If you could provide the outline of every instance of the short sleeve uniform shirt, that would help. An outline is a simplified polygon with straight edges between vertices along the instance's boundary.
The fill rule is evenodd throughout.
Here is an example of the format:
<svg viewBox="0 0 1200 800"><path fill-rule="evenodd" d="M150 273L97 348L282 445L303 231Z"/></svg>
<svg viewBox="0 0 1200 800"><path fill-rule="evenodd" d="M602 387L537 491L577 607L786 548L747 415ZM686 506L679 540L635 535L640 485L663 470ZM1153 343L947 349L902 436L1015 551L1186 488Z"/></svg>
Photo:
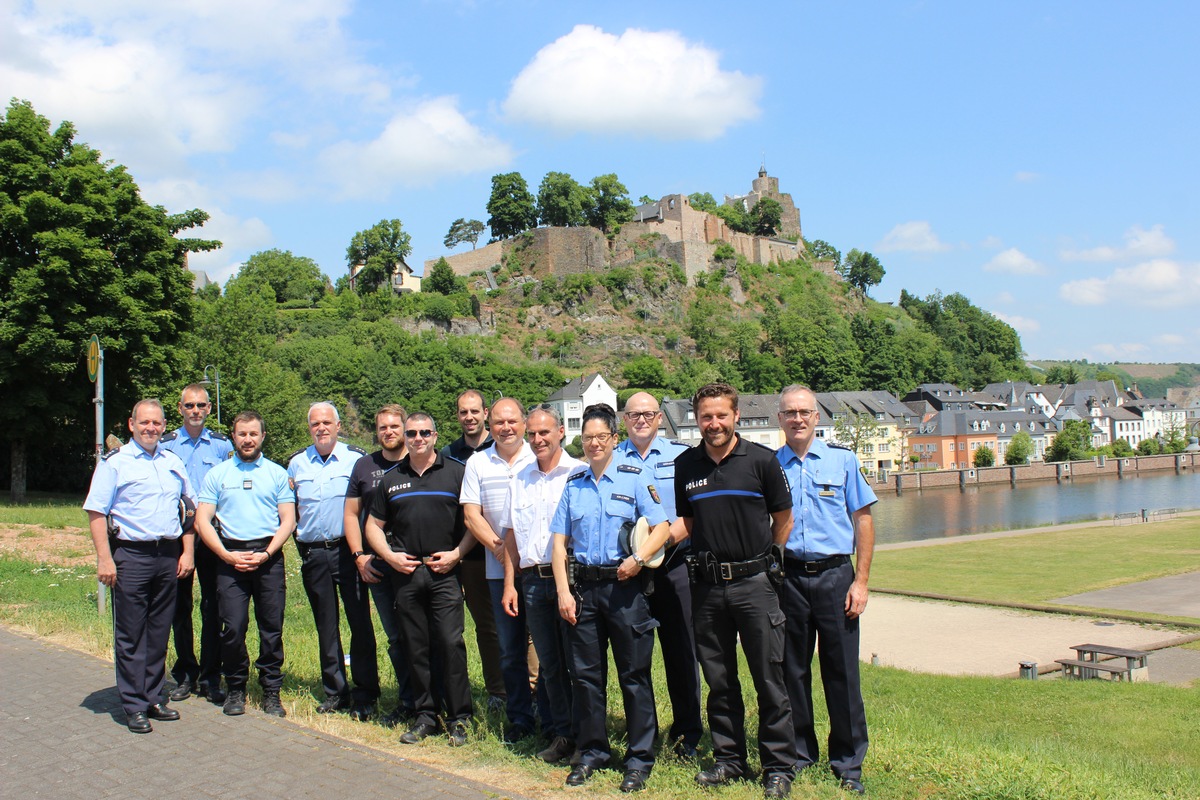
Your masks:
<svg viewBox="0 0 1200 800"><path fill-rule="evenodd" d="M372 502L370 515L384 522L384 531L394 551L407 553L410 557L419 558L455 548L463 538L465 530L459 497L464 471L464 464L439 452L430 468L418 476L411 468L408 455L383 475Z"/></svg>
<svg viewBox="0 0 1200 800"><path fill-rule="evenodd" d="M199 492L209 471L229 457L233 450L231 442L226 436L203 427L198 437L193 439L183 427L165 435L159 445L176 454L184 463L189 479L194 491Z"/></svg>
<svg viewBox="0 0 1200 800"><path fill-rule="evenodd" d="M288 475L297 503L297 541L308 544L339 539L343 536L345 499L352 472L357 462L365 454L359 449L338 440L327 458L322 458L315 445L310 445L291 459L288 466Z"/></svg>
<svg viewBox="0 0 1200 800"><path fill-rule="evenodd" d="M238 541L250 541L273 536L280 525L278 504L295 502L286 471L279 465L260 454L254 462L246 462L236 455L209 471L197 502L215 505L222 537Z"/></svg>
<svg viewBox="0 0 1200 800"><path fill-rule="evenodd" d="M861 472L858 457L848 449L830 445L820 439L814 439L805 457L801 460L787 444L775 453L788 478L793 500L793 526L787 545L788 555L807 561L824 559L830 556L851 554L854 549L854 527L851 514L876 502L877 498Z"/></svg>
<svg viewBox="0 0 1200 800"><path fill-rule="evenodd" d="M620 462L614 457L598 480L590 467L585 466L569 476L551 524L552 532L567 536L576 560L583 564L598 566L614 566L627 556L620 548L619 535L623 523L636 521L639 516L645 516L651 527L668 520L666 513L660 501L650 493L643 468Z"/></svg>
<svg viewBox="0 0 1200 800"><path fill-rule="evenodd" d="M118 538L126 541L143 542L178 538L181 534L179 503L181 496L193 497L192 489L183 463L175 454L159 446L152 455L133 440L110 453L97 465L84 506L85 510L111 516L112 523L119 528Z"/></svg>

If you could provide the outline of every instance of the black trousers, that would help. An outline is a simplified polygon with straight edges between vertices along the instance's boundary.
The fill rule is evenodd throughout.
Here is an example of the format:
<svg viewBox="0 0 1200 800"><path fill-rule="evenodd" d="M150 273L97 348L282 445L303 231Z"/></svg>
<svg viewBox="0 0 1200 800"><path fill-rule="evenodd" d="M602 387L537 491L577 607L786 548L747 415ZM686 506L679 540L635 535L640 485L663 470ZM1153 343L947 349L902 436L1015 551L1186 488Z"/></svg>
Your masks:
<svg viewBox="0 0 1200 800"><path fill-rule="evenodd" d="M186 681L210 687L219 687L221 676L221 652L219 606L216 590L217 565L220 560L201 540L199 536L195 536L194 556L195 570L193 574L177 580L177 596L172 628L176 660L171 672L176 683ZM201 621L198 659L194 645L193 612L193 587L196 582L200 588L199 608Z"/></svg>
<svg viewBox="0 0 1200 800"><path fill-rule="evenodd" d="M414 699L410 681L410 672L396 608L394 569L381 558L376 557L371 560L371 566L381 574L380 582L367 584L370 596L374 603L387 641L387 652L396 679L398 694L398 707L411 712L414 707ZM441 697L440 685L436 685L435 695ZM439 674L440 670L434 667L434 675Z"/></svg>
<svg viewBox="0 0 1200 800"><path fill-rule="evenodd" d="M278 691L281 686L284 655L282 631L286 598L286 579L282 550L252 572L239 572L223 561L218 566L217 584L221 623L222 667L228 689L245 690L249 675L249 658L245 640L249 624L249 606L252 599L259 636L259 654L256 663L260 684L264 690Z"/></svg>
<svg viewBox="0 0 1200 800"><path fill-rule="evenodd" d="M627 750L624 760L625 769L651 770L654 764L654 740L657 729L656 708L650 672L653 649L653 630L658 624L651 616L639 579L620 581L613 579L576 583L577 620L570 633L570 647L578 722L577 745L580 752L580 763L596 768L606 767L611 759L607 728L607 658L610 643L622 693L627 727Z"/></svg>
<svg viewBox="0 0 1200 800"><path fill-rule="evenodd" d="M848 563L814 575L806 575L788 569L784 590L784 608L787 618L787 650L785 658L788 694L792 705L798 769L819 761L819 746L815 730L812 694L812 662L815 646L819 642L819 660L830 727L828 750L831 770L840 777L859 778L868 747L867 723L860 685L859 664L860 640L858 619L846 619L845 598L854 579L854 567Z"/></svg>
<svg viewBox="0 0 1200 800"><path fill-rule="evenodd" d="M329 697L353 695L355 703L372 704L378 699L380 689L375 635L370 613L368 589L358 580L357 570L345 539L340 539L329 549L297 543L302 558L301 577L314 616L324 692ZM350 632L350 664L354 685L352 693L347 681L340 625L339 594Z"/></svg>
<svg viewBox="0 0 1200 800"><path fill-rule="evenodd" d="M717 584L701 582L693 584L693 621L695 628L697 657L709 687L707 707L716 763L730 763L745 771L747 759L745 727L745 710L738 673L737 643L739 639L756 689L759 714L759 749L764 776L778 773L792 776L796 758L790 707L783 674L784 640L784 618L775 589L766 573Z"/></svg>
<svg viewBox="0 0 1200 800"><path fill-rule="evenodd" d="M693 632L691 588L684 559L685 553L675 548L661 567L654 571L654 591L648 598L651 615L659 622L657 633L661 647L666 677L667 688L672 708L672 721L668 739L694 747L698 744L703 732L701 717L701 686Z"/></svg>
<svg viewBox="0 0 1200 800"><path fill-rule="evenodd" d="M464 638L464 602L462 588L456 570L446 574L437 574L423 565L408 575L393 570L397 614L405 647L409 658L410 678L418 723L436 724L439 710L431 664L433 652L440 658L442 683L447 721L467 721L473 715Z"/></svg>
<svg viewBox="0 0 1200 800"><path fill-rule="evenodd" d="M162 702L166 670L165 661L176 596L176 577L180 547L178 541L163 540L156 543L136 543L122 544L112 540L117 579L111 593L114 622L114 656L117 687L123 709L127 715L146 711L150 705Z"/></svg>

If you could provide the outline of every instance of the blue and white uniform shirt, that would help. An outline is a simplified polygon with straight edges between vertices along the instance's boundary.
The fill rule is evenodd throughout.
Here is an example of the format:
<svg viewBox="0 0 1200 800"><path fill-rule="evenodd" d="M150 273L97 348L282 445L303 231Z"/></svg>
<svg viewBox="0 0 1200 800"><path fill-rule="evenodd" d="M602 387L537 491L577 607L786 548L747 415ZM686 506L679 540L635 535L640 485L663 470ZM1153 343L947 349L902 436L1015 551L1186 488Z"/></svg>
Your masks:
<svg viewBox="0 0 1200 800"><path fill-rule="evenodd" d="M801 460L787 444L778 449L776 455L789 481L793 502L793 525L787 544L788 555L806 561L818 560L837 555L848 555L854 552L854 534L853 513L876 502L877 498L861 471L858 458L851 450L814 439L806 456Z"/></svg>
<svg viewBox="0 0 1200 800"><path fill-rule="evenodd" d="M634 522L640 516L645 516L651 528L667 520L666 512L659 498L651 493L642 467L624 463L614 457L598 480L588 466L569 476L551 524L552 532L567 536L576 560L583 564L599 566L615 566L628 555L620 551L619 534L623 523Z"/></svg>
<svg viewBox="0 0 1200 800"><path fill-rule="evenodd" d="M83 506L85 510L107 515L119 530L118 538L125 541L142 542L179 538L181 533L179 501L182 495L195 499L184 464L176 455L160 446L151 454L134 440L106 455L96 468L88 495Z"/></svg>

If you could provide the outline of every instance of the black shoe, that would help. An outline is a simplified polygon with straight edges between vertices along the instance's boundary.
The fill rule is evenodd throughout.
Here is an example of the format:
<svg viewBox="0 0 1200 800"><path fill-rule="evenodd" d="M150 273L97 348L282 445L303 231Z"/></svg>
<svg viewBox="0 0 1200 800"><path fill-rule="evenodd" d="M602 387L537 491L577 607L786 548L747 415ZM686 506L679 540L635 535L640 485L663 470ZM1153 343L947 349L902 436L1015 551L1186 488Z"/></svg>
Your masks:
<svg viewBox="0 0 1200 800"><path fill-rule="evenodd" d="M533 735L534 731L532 729L522 725L506 727L503 732L503 742L507 745L514 745L523 739Z"/></svg>
<svg viewBox="0 0 1200 800"><path fill-rule="evenodd" d="M730 762L718 762L712 768L699 772L695 777L696 783L702 786L713 787L725 785L734 780L741 780L746 774L746 769Z"/></svg>
<svg viewBox="0 0 1200 800"><path fill-rule="evenodd" d="M316 708L317 713L323 714L327 714L342 710L350 707L351 702L349 697L344 695L335 695L328 697L321 703Z"/></svg>
<svg viewBox="0 0 1200 800"><path fill-rule="evenodd" d="M281 703L278 690L264 690L262 710L265 714L282 718L286 716L286 712Z"/></svg>
<svg viewBox="0 0 1200 800"><path fill-rule="evenodd" d="M507 702L505 696L495 695L490 695L487 704L487 713L504 713L506 710L506 706Z"/></svg>
<svg viewBox="0 0 1200 800"><path fill-rule="evenodd" d="M179 712L163 703L151 705L148 709L147 715L150 719L162 721L171 721L178 720L180 716Z"/></svg>
<svg viewBox="0 0 1200 800"><path fill-rule="evenodd" d="M438 726L431 723L417 723L415 726L400 736L400 742L407 744L415 744L420 742L432 735L438 733Z"/></svg>
<svg viewBox="0 0 1200 800"><path fill-rule="evenodd" d="M567 737L560 736L556 736L547 748L537 753L537 757L547 763L552 764L558 763L570 757L575 749L575 743Z"/></svg>
<svg viewBox="0 0 1200 800"><path fill-rule="evenodd" d="M620 791L628 793L631 792L641 791L645 789L646 781L649 776L647 771L639 769L627 769L624 774L624 777L619 787Z"/></svg>
<svg viewBox="0 0 1200 800"><path fill-rule="evenodd" d="M699 758L698 748L694 745L681 741L676 743L673 749L674 755L678 760L696 762Z"/></svg>
<svg viewBox="0 0 1200 800"><path fill-rule="evenodd" d="M380 723L384 726L390 728L396 728L404 721L413 719L415 713L413 709L399 706L380 719Z"/></svg>
<svg viewBox="0 0 1200 800"><path fill-rule="evenodd" d="M865 795L865 787L858 778L844 777L839 777L839 782L840 788L851 793L861 795Z"/></svg>
<svg viewBox="0 0 1200 800"><path fill-rule="evenodd" d="M355 720L364 722L368 721L374 717L376 713L376 707L374 702L365 702L355 703L350 712L350 717Z"/></svg>
<svg viewBox="0 0 1200 800"><path fill-rule="evenodd" d="M460 747L467 744L468 738L467 725L462 721L458 721L451 724L448 733L448 742L450 747Z"/></svg>
<svg viewBox="0 0 1200 800"><path fill-rule="evenodd" d="M785 774L781 773L775 773L766 777L764 781L764 797L770 800L789 797L792 785L792 778Z"/></svg>
<svg viewBox="0 0 1200 800"><path fill-rule="evenodd" d="M127 727L131 732L141 734L152 732L152 726L145 712L136 712L127 716Z"/></svg>
<svg viewBox="0 0 1200 800"><path fill-rule="evenodd" d="M215 686L210 686L205 693L207 697L213 704L223 705L227 697L227 692L218 684Z"/></svg>
<svg viewBox="0 0 1200 800"><path fill-rule="evenodd" d="M193 683L186 679L178 682L177 686L168 693L168 700L176 702L181 701L190 697L193 692Z"/></svg>
<svg viewBox="0 0 1200 800"><path fill-rule="evenodd" d="M237 716L245 713L246 694L244 690L236 689L230 689L223 703L223 714L230 716Z"/></svg>
<svg viewBox="0 0 1200 800"><path fill-rule="evenodd" d="M595 771L594 767L584 764L577 764L570 772L565 781L565 785L570 786L582 786L591 778Z"/></svg>

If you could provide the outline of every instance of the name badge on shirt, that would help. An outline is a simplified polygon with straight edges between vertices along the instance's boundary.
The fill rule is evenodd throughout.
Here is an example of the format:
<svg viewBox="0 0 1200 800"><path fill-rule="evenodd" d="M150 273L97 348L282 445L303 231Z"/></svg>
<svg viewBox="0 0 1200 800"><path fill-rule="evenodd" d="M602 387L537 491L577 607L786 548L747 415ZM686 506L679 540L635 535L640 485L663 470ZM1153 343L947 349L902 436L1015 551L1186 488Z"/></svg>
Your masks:
<svg viewBox="0 0 1200 800"><path fill-rule="evenodd" d="M819 491L819 496L824 497L832 497L836 496L836 492L830 488L827 484L826 487Z"/></svg>
<svg viewBox="0 0 1200 800"><path fill-rule="evenodd" d="M252 490L252 479L245 479L243 482L243 490Z"/></svg>

